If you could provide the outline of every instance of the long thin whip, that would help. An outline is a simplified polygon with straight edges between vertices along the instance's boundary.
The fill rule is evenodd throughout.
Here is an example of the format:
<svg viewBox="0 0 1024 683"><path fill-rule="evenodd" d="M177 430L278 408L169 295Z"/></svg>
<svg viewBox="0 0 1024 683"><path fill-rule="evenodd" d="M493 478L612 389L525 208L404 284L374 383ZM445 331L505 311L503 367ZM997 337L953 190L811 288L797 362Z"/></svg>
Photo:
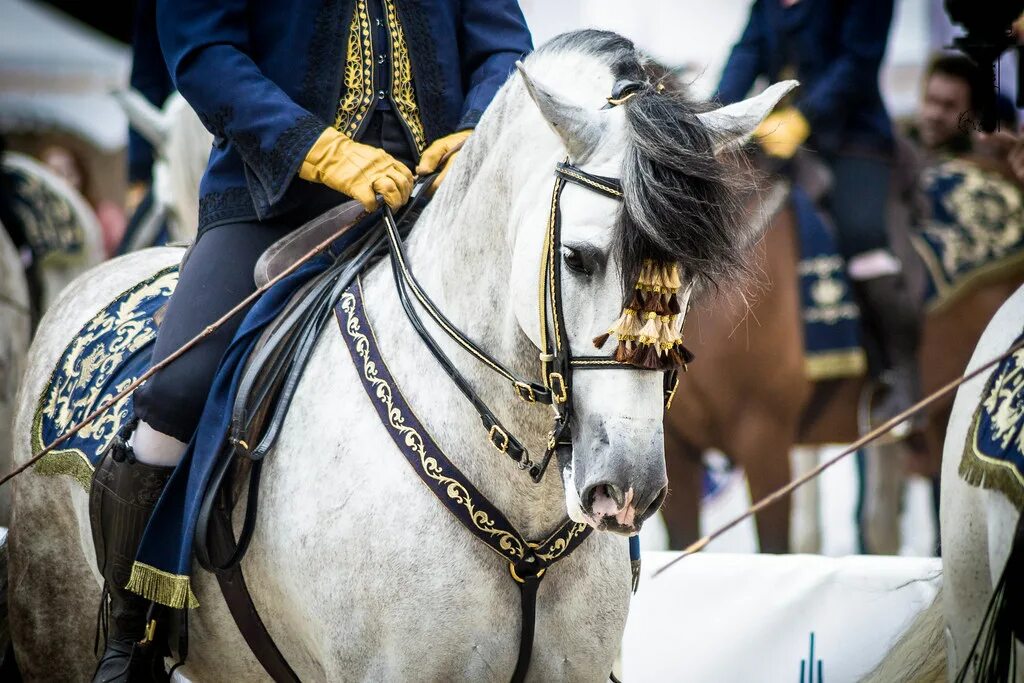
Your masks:
<svg viewBox="0 0 1024 683"><path fill-rule="evenodd" d="M104 402L92 412L22 465L0 479L0 487L33 465L53 450L64 443L103 413L135 390L143 382L204 340L225 323L277 283L294 272L318 254L326 249L354 224L346 223L330 236L311 249L296 261L245 298L187 342L161 361L155 364L125 388Z"/></svg>
<svg viewBox="0 0 1024 683"><path fill-rule="evenodd" d="M782 499L807 482L817 477L827 469L849 455L875 440L907 419L951 393L961 385L969 381L1024 348L1024 338L1005 351L972 371L950 382L857 440L840 453L820 464L812 470L758 501L741 514L689 546L678 556L652 573L652 578L656 578L669 568L684 559L703 550L711 542L750 517Z"/></svg>

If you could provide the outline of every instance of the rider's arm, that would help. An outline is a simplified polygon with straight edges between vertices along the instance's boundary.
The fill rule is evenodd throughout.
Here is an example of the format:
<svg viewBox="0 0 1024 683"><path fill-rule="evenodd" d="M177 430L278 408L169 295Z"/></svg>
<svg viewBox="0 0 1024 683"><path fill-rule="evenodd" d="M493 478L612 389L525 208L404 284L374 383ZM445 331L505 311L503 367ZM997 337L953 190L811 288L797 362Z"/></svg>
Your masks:
<svg viewBox="0 0 1024 683"><path fill-rule="evenodd" d="M739 40L733 47L719 82L717 97L723 104L730 104L743 99L748 93L757 77L765 72L764 56L765 52L764 43L765 19L762 7L764 0L756 0L751 8L747 25Z"/></svg>
<svg viewBox="0 0 1024 683"><path fill-rule="evenodd" d="M459 38L463 81L467 92L457 130L475 127L481 115L514 68L515 61L532 51L532 38L517 0L465 0L462 5L461 25Z"/></svg>
<svg viewBox="0 0 1024 683"><path fill-rule="evenodd" d="M156 33L155 0L149 0L139 4L136 12L134 26L132 64L130 79L130 87L142 95L157 108L162 108L166 100L174 90L161 53ZM129 132L128 157L129 181L133 183L150 183L153 161L153 150L150 143L132 128Z"/></svg>
<svg viewBox="0 0 1024 683"><path fill-rule="evenodd" d="M847 3L848 8L843 19L840 36L841 54L811 89L804 92L798 106L813 128L815 121L840 116L844 109L854 105L859 95L876 90L879 70L886 46L888 34L893 14L893 0L861 0Z"/></svg>
<svg viewBox="0 0 1024 683"><path fill-rule="evenodd" d="M160 42L169 71L176 86L215 137L215 144L232 141L256 184L270 206L279 201L295 178L307 153L326 127L325 123L296 103L280 88L265 77L247 53L249 38L246 0L157 0L157 22Z"/></svg>

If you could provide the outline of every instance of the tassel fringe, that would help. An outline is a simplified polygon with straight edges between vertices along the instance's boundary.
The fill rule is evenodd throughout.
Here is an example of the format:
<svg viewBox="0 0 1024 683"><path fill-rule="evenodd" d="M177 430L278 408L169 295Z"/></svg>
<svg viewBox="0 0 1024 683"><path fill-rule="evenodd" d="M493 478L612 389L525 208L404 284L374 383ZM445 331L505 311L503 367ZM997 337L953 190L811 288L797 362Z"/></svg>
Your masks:
<svg viewBox="0 0 1024 683"><path fill-rule="evenodd" d="M191 590L189 576L171 574L140 562L134 562L126 589L156 603L175 609L197 608L199 603Z"/></svg>
<svg viewBox="0 0 1024 683"><path fill-rule="evenodd" d="M643 265L632 295L619 318L605 333L594 338L594 346L601 349L612 335L618 340L614 356L616 361L651 370L665 370L684 366L693 360L693 354L683 346L683 340L681 332L683 313L678 295L682 284L677 264L646 260Z"/></svg>

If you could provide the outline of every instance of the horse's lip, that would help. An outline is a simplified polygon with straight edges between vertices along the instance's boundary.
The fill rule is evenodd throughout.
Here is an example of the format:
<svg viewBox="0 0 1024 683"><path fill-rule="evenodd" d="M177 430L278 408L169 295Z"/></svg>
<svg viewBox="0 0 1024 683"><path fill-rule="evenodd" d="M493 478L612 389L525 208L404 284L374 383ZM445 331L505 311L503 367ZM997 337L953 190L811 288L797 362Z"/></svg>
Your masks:
<svg viewBox="0 0 1024 683"><path fill-rule="evenodd" d="M639 526L629 526L623 525L617 522L614 517L603 516L597 520L592 515L587 515L586 520L588 524L598 531L603 531L625 536L630 536L636 534L639 530Z"/></svg>

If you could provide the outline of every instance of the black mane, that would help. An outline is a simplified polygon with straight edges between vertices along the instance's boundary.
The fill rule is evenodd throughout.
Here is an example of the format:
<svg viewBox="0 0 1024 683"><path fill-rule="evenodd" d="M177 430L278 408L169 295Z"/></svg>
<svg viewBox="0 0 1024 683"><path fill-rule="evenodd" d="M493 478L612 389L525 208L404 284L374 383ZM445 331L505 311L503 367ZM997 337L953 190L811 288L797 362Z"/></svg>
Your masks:
<svg viewBox="0 0 1024 683"><path fill-rule="evenodd" d="M616 243L626 288L631 289L645 258L679 262L686 280L693 282L699 291L745 280L750 273L746 251L750 238L739 193L745 183L736 165L724 163L714 155L715 134L700 122L696 115L707 108L689 99L682 84L668 70L639 51L631 41L613 32L586 30L559 35L540 49L591 53L608 64L617 82L632 81L636 93L624 103L628 142L622 172L624 200L617 227Z"/></svg>

